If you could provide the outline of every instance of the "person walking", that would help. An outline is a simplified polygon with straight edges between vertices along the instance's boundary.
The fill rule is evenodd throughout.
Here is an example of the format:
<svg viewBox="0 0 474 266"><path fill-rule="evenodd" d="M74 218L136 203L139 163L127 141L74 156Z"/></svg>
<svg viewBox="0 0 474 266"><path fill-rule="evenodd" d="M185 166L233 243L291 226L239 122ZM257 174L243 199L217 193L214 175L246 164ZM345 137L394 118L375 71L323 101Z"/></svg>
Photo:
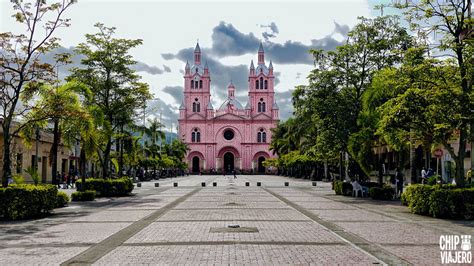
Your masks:
<svg viewBox="0 0 474 266"><path fill-rule="evenodd" d="M60 186L62 178L59 172L60 171L57 171L56 176L56 180L58 188L59 189L62 187Z"/></svg>
<svg viewBox="0 0 474 266"><path fill-rule="evenodd" d="M403 192L404 180L404 176L402 172L401 172L399 168L396 169L396 174L397 190L397 198L400 198Z"/></svg>
<svg viewBox="0 0 474 266"><path fill-rule="evenodd" d="M234 169L233 168L232 172L235 180L237 178L236 174L236 170Z"/></svg>
<svg viewBox="0 0 474 266"><path fill-rule="evenodd" d="M428 174L425 167L423 167L421 172L422 184L426 184L427 182L427 176Z"/></svg>
<svg viewBox="0 0 474 266"><path fill-rule="evenodd" d="M396 198L397 185L396 172L395 175L390 175L390 184L392 189L395 193L394 194L394 198Z"/></svg>
<svg viewBox="0 0 474 266"><path fill-rule="evenodd" d="M71 180L72 176L71 178L71 173L67 175L66 182L66 188L69 189L71 184Z"/></svg>

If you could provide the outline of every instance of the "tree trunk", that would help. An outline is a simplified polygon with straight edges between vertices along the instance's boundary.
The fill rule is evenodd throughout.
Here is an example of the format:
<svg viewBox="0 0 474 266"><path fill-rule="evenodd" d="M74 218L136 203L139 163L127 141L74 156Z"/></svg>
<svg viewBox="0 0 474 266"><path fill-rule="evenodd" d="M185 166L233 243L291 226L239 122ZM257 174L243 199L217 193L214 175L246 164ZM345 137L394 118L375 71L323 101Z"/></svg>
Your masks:
<svg viewBox="0 0 474 266"><path fill-rule="evenodd" d="M382 155L380 152L378 155L378 182L381 186L383 183L383 164Z"/></svg>
<svg viewBox="0 0 474 266"><path fill-rule="evenodd" d="M409 147L410 166L411 184L415 184L417 183L417 179L416 162L416 152L411 136L410 137L410 149Z"/></svg>
<svg viewBox="0 0 474 266"><path fill-rule="evenodd" d="M102 168L103 174L103 178L109 178L110 174L109 164L110 162L110 153L112 144L111 137L109 137L107 143L104 153L104 155L102 164L103 170Z"/></svg>
<svg viewBox="0 0 474 266"><path fill-rule="evenodd" d="M464 187L465 183L464 172L464 161L466 153L467 134L465 133L467 133L465 129L461 129L460 131L459 142L459 148L458 155L455 160L456 164L456 174L455 179L456 185L460 187Z"/></svg>
<svg viewBox="0 0 474 266"><path fill-rule="evenodd" d="M79 170L82 182L84 183L85 182L86 170L86 160L87 162L86 153L84 147L81 147L80 156L80 165Z"/></svg>
<svg viewBox="0 0 474 266"><path fill-rule="evenodd" d="M120 129L120 139L118 140L119 144L119 155L118 166L119 164L118 175L120 177L122 177L123 161L123 124Z"/></svg>
<svg viewBox="0 0 474 266"><path fill-rule="evenodd" d="M57 174L58 164L58 148L60 140L59 124L59 120L55 118L54 122L53 135L53 142L51 150L52 157L51 155L52 161L52 165L51 163L52 169L52 184L58 184L58 178Z"/></svg>
<svg viewBox="0 0 474 266"><path fill-rule="evenodd" d="M340 152L339 161L339 180L344 180L343 177L343 164L342 166L343 161L343 157L342 152Z"/></svg>
<svg viewBox="0 0 474 266"><path fill-rule="evenodd" d="M3 170L2 183L3 187L9 186L8 185L8 179L12 177L11 167L10 146L10 137L11 139L10 132L9 133L11 123L7 118L2 125L3 129Z"/></svg>

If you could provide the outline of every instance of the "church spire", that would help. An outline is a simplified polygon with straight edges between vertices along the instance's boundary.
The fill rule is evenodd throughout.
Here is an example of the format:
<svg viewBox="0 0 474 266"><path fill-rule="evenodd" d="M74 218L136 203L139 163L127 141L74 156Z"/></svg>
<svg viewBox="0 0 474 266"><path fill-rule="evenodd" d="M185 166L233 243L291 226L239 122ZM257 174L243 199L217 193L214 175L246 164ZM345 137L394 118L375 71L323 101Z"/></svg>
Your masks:
<svg viewBox="0 0 474 266"><path fill-rule="evenodd" d="M209 75L209 71L208 62L206 59L204 69L204 75Z"/></svg>
<svg viewBox="0 0 474 266"><path fill-rule="evenodd" d="M255 69L254 64L252 59L251 62L250 67L250 71L249 75L251 76L255 75Z"/></svg>
<svg viewBox="0 0 474 266"><path fill-rule="evenodd" d="M260 42L260 44L258 52L258 63L259 65L264 64L264 52L262 42Z"/></svg>
<svg viewBox="0 0 474 266"><path fill-rule="evenodd" d="M230 99L234 99L235 97L235 87L232 82L232 80L231 80L228 86L228 98Z"/></svg>
<svg viewBox="0 0 474 266"><path fill-rule="evenodd" d="M189 74L190 70L190 66L188 60L187 61L185 67L185 74Z"/></svg>
<svg viewBox="0 0 474 266"><path fill-rule="evenodd" d="M196 65L200 65L201 63L201 50L198 42L197 42L194 52L194 64Z"/></svg>

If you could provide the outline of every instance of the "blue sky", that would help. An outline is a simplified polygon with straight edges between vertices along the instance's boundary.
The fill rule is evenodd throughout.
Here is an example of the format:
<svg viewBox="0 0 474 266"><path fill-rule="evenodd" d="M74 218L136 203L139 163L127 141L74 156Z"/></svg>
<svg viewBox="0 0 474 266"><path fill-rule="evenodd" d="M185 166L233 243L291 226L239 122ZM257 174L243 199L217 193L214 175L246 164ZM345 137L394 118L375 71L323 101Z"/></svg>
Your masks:
<svg viewBox="0 0 474 266"><path fill-rule="evenodd" d="M239 100L245 105L247 90L247 77L250 60L255 60L259 42L263 42L267 60L273 60L277 81L276 90L281 116L284 120L291 115L291 92L296 85L305 84L307 75L312 68L312 60L307 51L311 48L330 50L342 43L349 29L356 23L359 16L371 17L381 13L372 9L375 4L388 3L389 1L362 0L290 1L211 1L155 1L79 0L65 15L73 20L70 28L58 30L57 36L61 38L62 51L72 51L73 47L84 40L84 35L95 31L93 25L97 22L116 27L117 37L143 39L143 45L130 51L139 63L135 66L144 81L148 83L157 100L150 102L148 113L157 115L161 112L167 127L175 127L178 110L182 95L183 78L182 73L186 60L192 60L192 51L198 39L203 53L203 58L209 62L212 82L212 99L214 106L220 106L226 92L226 86L231 79L236 86L236 93ZM24 32L11 18L12 10L10 0L0 0L0 31ZM63 75L67 75L67 68L61 70Z"/></svg>

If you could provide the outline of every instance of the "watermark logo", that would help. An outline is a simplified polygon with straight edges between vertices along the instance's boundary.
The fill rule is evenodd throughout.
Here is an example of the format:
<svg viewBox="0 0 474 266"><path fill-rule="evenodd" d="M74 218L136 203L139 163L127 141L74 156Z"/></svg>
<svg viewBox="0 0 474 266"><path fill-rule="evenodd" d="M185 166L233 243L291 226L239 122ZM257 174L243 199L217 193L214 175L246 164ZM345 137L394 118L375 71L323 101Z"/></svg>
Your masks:
<svg viewBox="0 0 474 266"><path fill-rule="evenodd" d="M441 260L442 264L464 263L464 264L472 262L471 241L471 235L441 235L439 241Z"/></svg>

